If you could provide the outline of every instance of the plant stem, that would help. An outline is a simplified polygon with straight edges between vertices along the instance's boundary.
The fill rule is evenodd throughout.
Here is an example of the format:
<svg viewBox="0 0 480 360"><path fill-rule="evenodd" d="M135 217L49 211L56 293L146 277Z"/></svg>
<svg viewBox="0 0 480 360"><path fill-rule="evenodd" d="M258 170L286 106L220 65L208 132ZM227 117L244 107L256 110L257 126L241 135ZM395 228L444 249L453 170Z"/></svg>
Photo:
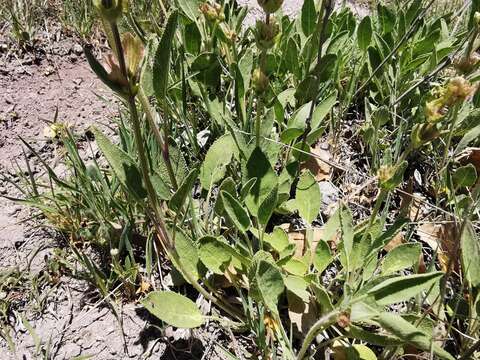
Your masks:
<svg viewBox="0 0 480 360"><path fill-rule="evenodd" d="M409 29L394 48L377 67L372 73L369 77L359 88L355 93L354 96L355 97L360 94L381 69L396 53L400 48L415 32L416 28L420 21L424 19L425 15L429 8L433 5L436 0L431 0L419 15L415 19Z"/></svg>
<svg viewBox="0 0 480 360"><path fill-rule="evenodd" d="M140 87L138 94L140 102L145 112L147 120L157 142L159 146L164 160L166 165L168 174L174 190L177 190L178 184L176 178L174 174L173 168L169 154L168 149L155 122L154 115L147 97L142 89ZM165 140L168 141L168 139ZM167 149L167 151L164 150Z"/></svg>
<svg viewBox="0 0 480 360"><path fill-rule="evenodd" d="M326 329L336 321L341 312L339 310L335 310L320 318L310 329L305 337L301 348L297 356L297 360L303 360L308 349L310 345L313 341L318 333L322 330Z"/></svg>
<svg viewBox="0 0 480 360"><path fill-rule="evenodd" d="M322 23L321 24L317 57L317 64L320 64L323 51L323 47L326 40L326 28L330 15L333 10L332 4L332 0L324 0L322 3L322 8L319 14L318 24ZM317 101L318 93L312 101L308 116L306 120L305 130L301 138L301 150L304 150L307 140L308 135L311 130L311 122L313 115L316 99ZM300 166L297 172L296 178L298 178L300 171Z"/></svg>
<svg viewBox="0 0 480 360"><path fill-rule="evenodd" d="M255 126L256 146L256 147L260 147L260 140L261 136L260 132L261 128L261 113L263 109L263 104L262 95L260 95L257 102L256 117Z"/></svg>
<svg viewBox="0 0 480 360"><path fill-rule="evenodd" d="M461 107L458 105L456 105L453 110L452 117L453 119L450 127L445 146L441 164L440 169L440 173L442 173L443 172L447 162L449 147L450 149L451 142L453 135L454 129L457 122L459 109Z"/></svg>

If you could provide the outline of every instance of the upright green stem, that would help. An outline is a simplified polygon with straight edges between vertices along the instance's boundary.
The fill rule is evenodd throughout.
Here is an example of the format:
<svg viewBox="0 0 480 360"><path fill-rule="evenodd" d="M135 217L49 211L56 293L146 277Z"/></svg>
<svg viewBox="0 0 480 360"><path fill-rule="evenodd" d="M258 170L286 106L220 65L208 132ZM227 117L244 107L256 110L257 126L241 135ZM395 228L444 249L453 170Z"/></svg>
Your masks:
<svg viewBox="0 0 480 360"><path fill-rule="evenodd" d="M452 136L453 138L454 129L456 125L458 117L458 114L460 106L459 105L455 105L452 115L452 121L447 138L440 168L440 172L443 172L444 168L446 165L448 156L448 152L451 144Z"/></svg>
<svg viewBox="0 0 480 360"><path fill-rule="evenodd" d="M140 87L138 94L140 102L145 111L146 117L150 127L154 134L154 136L161 151L163 159L164 159L168 174L174 190L178 189L178 184L176 178L174 174L173 168L166 144L167 138L164 143L160 131L156 125L152 110L148 99L142 89Z"/></svg>
<svg viewBox="0 0 480 360"><path fill-rule="evenodd" d="M261 146L260 145L261 131L261 114L263 110L263 101L261 95L260 95L257 102L257 108L255 126L256 146L257 147Z"/></svg>
<svg viewBox="0 0 480 360"><path fill-rule="evenodd" d="M148 197L154 212L153 217L155 226L162 243L163 248L167 253L170 259L173 259L181 267L178 255L172 243L169 240L165 225L161 216L155 191L149 177L149 165L147 159L142 137L140 123L135 102L135 95L129 86L128 101L135 141L137 147L142 175L147 189ZM241 314L233 307L225 301L214 296L207 291L192 277L188 271L184 271L180 269L186 278L198 292L217 306L238 319L243 320ZM128 75L123 54L119 31L116 23L112 23L111 27L113 34L114 40L118 49L118 61L123 75L128 79ZM147 207L147 213L149 213L148 206Z"/></svg>
<svg viewBox="0 0 480 360"><path fill-rule="evenodd" d="M297 356L297 360L302 360L304 359L310 345L313 341L318 333L323 330L335 323L338 317L342 313L338 310L334 310L320 318L310 329L305 337L301 348Z"/></svg>
<svg viewBox="0 0 480 360"><path fill-rule="evenodd" d="M319 36L319 41L317 57L317 64L320 64L322 56L323 51L323 47L326 40L326 29L328 21L330 15L333 10L332 4L332 0L324 0L322 3L322 7L320 13L319 12L318 24L321 24ZM307 119L306 118L305 130L301 138L301 150L304 150L307 142L307 137L311 130L311 122L318 94L312 101ZM298 178L300 168L298 168L297 175L296 177Z"/></svg>
<svg viewBox="0 0 480 360"><path fill-rule="evenodd" d="M161 236L164 248L172 246L169 240L165 225L160 215L156 193L150 180L149 171L149 166L143 142L138 114L135 101L135 95L132 90L131 86L129 86L127 99L134 134L134 138L138 153L142 175L146 188L149 200L154 213L154 222L158 225L159 235ZM116 49L117 49L117 57L120 69L124 77L129 80L120 35L117 24L114 22L110 24Z"/></svg>

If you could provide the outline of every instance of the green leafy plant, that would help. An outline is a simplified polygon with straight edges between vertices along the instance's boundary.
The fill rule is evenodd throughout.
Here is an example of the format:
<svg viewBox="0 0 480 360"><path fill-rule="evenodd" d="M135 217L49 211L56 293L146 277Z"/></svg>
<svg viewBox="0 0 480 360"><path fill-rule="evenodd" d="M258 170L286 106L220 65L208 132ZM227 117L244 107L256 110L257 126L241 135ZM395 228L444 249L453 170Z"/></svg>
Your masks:
<svg viewBox="0 0 480 360"><path fill-rule="evenodd" d="M84 48L90 67L125 105L115 141L97 127L91 129L105 162L85 164L76 148L73 134L61 127L60 137L71 176L62 179L44 162L48 185L44 185L31 174L25 178L24 202L37 207L56 228L71 235L73 252L86 270L87 278L105 295L119 283L130 300L137 297L142 305L160 320L175 327L194 328L211 319L239 331L251 334L261 358L305 359L328 345L340 358L402 358L411 352L449 359L474 353L479 330L477 320L479 272L475 257L480 254L476 230L478 192L477 169L473 160L463 162L456 156L478 139L476 104L478 15L479 2L460 10L457 15L439 13L428 18L434 1L413 0L405 6L379 4L369 15L360 20L345 6L335 10L332 1L305 1L299 17L292 19L280 16L281 1L260 1L265 16L251 28L241 28L246 12L233 1L200 4L192 0L171 4L163 29L136 21L136 14L125 1L94 1L112 51L106 66L96 59L90 46ZM308 161L319 157L311 149L319 143L330 143L339 158L352 139L369 150L350 155L369 163L358 192L371 184L377 193L366 212L360 212L351 192L325 212L316 173ZM428 246L412 236L419 225L408 214L413 195L403 188L410 175L420 165L430 170L427 187L436 205L455 226L452 248ZM174 291L142 289L157 259L167 259L182 283ZM98 245L108 249L110 269L102 269L79 248L78 243ZM194 293L213 303L212 314L202 314L193 301ZM448 300L449 287L460 282L464 293L454 305ZM343 175L332 171L328 177L348 192ZM436 267L442 251L448 252L448 262L441 272ZM361 170L352 162L349 169L336 165L349 176ZM461 68L451 66L459 55L469 60ZM392 208L400 193L406 194L401 209ZM433 331L443 325L448 332L439 340ZM387 252L390 243L405 238L404 243ZM468 336L451 335L456 326L467 332ZM302 238L301 244L294 239L293 224ZM133 238L138 238L140 251L134 252ZM133 31L123 31L122 21L128 22ZM313 345L320 332L326 340ZM142 274L139 263L148 269ZM429 156L435 163L422 161Z"/></svg>

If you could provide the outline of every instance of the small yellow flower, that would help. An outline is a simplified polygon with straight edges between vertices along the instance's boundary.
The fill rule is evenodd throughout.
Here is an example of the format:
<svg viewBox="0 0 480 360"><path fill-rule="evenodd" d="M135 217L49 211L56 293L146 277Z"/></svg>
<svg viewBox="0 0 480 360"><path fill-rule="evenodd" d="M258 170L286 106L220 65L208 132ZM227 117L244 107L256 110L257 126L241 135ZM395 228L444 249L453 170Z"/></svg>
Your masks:
<svg viewBox="0 0 480 360"><path fill-rule="evenodd" d="M474 89L472 85L471 85L469 81L462 77L457 77L450 79L447 85L443 98L445 105L450 106L460 103L466 100L472 93Z"/></svg>
<svg viewBox="0 0 480 360"><path fill-rule="evenodd" d="M429 122L433 123L437 122L444 117L445 113L445 107L443 103L442 99L436 99L431 101L426 104L426 117Z"/></svg>
<svg viewBox="0 0 480 360"><path fill-rule="evenodd" d="M136 294L145 294L149 291L151 287L151 283L150 282L146 280L142 277L141 283L138 289L137 288Z"/></svg>
<svg viewBox="0 0 480 360"><path fill-rule="evenodd" d="M43 135L45 138L52 139L56 138L60 133L62 129L63 125L59 123L53 123L45 127L43 131Z"/></svg>

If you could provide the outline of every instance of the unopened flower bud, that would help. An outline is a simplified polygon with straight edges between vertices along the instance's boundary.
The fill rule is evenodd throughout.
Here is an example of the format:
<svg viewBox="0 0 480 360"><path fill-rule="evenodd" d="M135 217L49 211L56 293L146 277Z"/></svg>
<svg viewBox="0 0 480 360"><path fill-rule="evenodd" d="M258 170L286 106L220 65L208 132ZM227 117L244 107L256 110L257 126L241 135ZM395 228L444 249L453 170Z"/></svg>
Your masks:
<svg viewBox="0 0 480 360"><path fill-rule="evenodd" d="M115 257L119 255L119 249L115 248L112 248L110 251L110 255L113 257Z"/></svg>
<svg viewBox="0 0 480 360"><path fill-rule="evenodd" d="M219 25L219 29L221 30L222 40L223 40L227 43L232 44L236 41L237 37L237 35L235 31L230 29L228 25L224 23L223 23Z"/></svg>
<svg viewBox="0 0 480 360"><path fill-rule="evenodd" d="M478 27L479 26L480 28L480 12L475 12L474 15L474 20Z"/></svg>
<svg viewBox="0 0 480 360"><path fill-rule="evenodd" d="M475 70L480 61L480 56L476 53L475 52L468 57L462 56L454 62L454 66L457 71L462 74L468 74Z"/></svg>
<svg viewBox="0 0 480 360"><path fill-rule="evenodd" d="M122 38L122 45L126 64L129 77L135 82L139 79L137 79L144 54L144 47L142 42L139 38L134 36L130 33L125 33Z"/></svg>
<svg viewBox="0 0 480 360"><path fill-rule="evenodd" d="M473 88L469 81L462 77L457 77L450 79L446 87L445 93L443 99L444 97L444 103L449 106L457 104L462 102L466 100L472 93L474 89Z"/></svg>
<svg viewBox="0 0 480 360"><path fill-rule="evenodd" d="M282 6L283 2L283 0L258 0L258 3L266 13L274 13Z"/></svg>
<svg viewBox="0 0 480 360"><path fill-rule="evenodd" d="M379 184L381 188L387 190L391 190L395 189L399 185L400 185L403 179L403 175L408 164L405 160L399 164L393 165L387 165L381 166L377 173Z"/></svg>
<svg viewBox="0 0 480 360"><path fill-rule="evenodd" d="M436 99L431 101L426 104L425 113L428 122L432 123L436 123L444 117L446 110L445 106L443 103L442 99Z"/></svg>
<svg viewBox="0 0 480 360"><path fill-rule="evenodd" d="M224 21L225 17L223 13L222 8L220 4L215 3L212 5L207 2L203 3L199 6L199 8L200 12L204 15L207 20L213 22L219 22Z"/></svg>
<svg viewBox="0 0 480 360"><path fill-rule="evenodd" d="M439 137L440 135L437 124L433 123L426 123L422 124L418 124L414 126L411 135L411 140L413 148L417 149L429 142Z"/></svg>
<svg viewBox="0 0 480 360"><path fill-rule="evenodd" d="M261 50L266 50L270 49L274 45L276 38L279 33L279 27L277 23L273 17L268 24L263 21L259 20L256 23L256 31L255 35L258 48Z"/></svg>
<svg viewBox="0 0 480 360"><path fill-rule="evenodd" d="M123 11L125 11L128 5L128 0L94 0L93 2L95 7L96 7L100 14L103 18L110 22L114 22L121 16Z"/></svg>
<svg viewBox="0 0 480 360"><path fill-rule="evenodd" d="M268 78L262 70L258 68L259 69L255 69L252 76L252 80L253 86L255 90L258 94L260 94L266 91L269 85L269 80Z"/></svg>

